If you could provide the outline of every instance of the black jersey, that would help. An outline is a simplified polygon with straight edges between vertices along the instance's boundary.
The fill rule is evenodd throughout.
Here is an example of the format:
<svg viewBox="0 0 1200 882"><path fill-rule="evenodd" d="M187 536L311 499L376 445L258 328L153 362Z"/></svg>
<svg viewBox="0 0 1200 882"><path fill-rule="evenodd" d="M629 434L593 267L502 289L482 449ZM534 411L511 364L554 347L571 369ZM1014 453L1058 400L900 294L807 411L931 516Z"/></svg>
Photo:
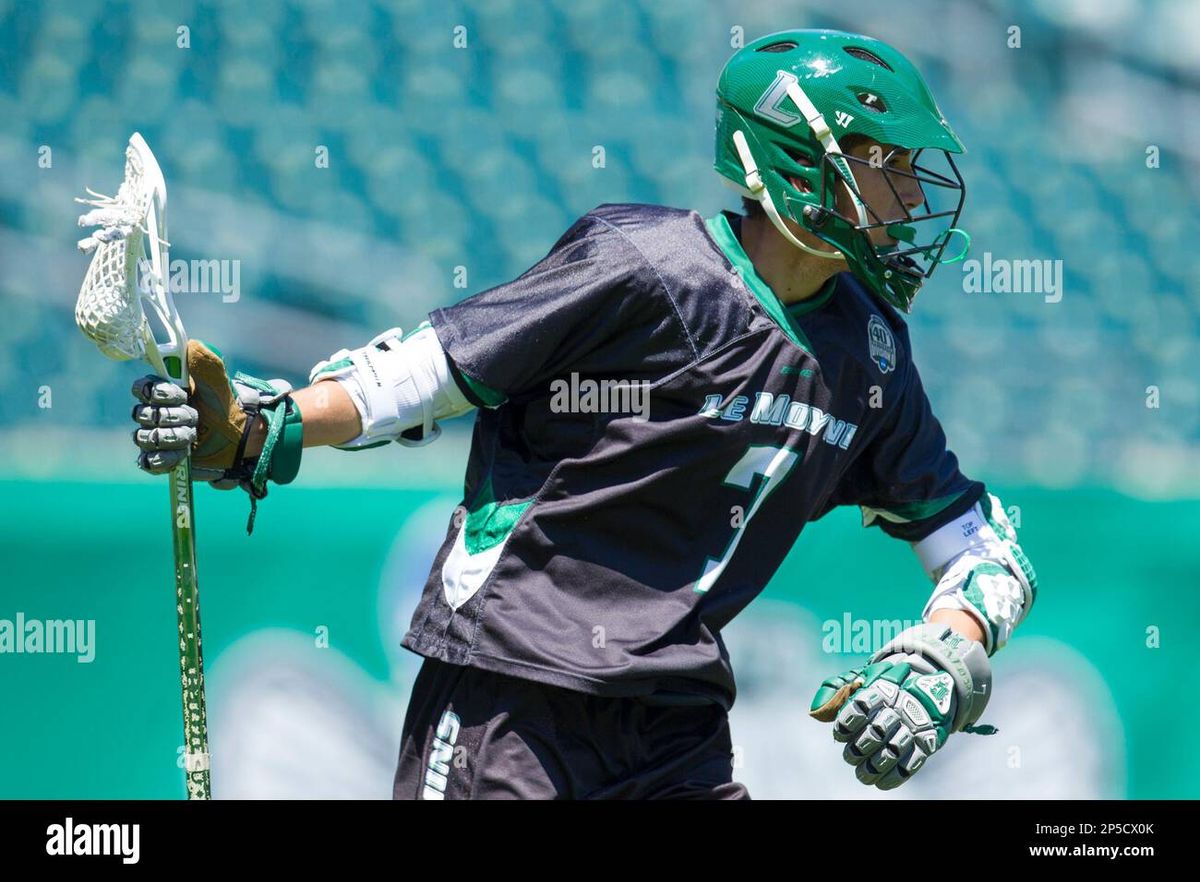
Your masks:
<svg viewBox="0 0 1200 882"><path fill-rule="evenodd" d="M893 309L873 298L848 272L837 275L813 298L786 309L759 277L738 242L739 216L727 213L705 220L694 212L649 205L602 205L577 221L542 260L517 279L430 314L431 322L465 390L478 406L462 506L452 519L403 645L422 655L601 695L675 695L732 705L736 688L720 630L764 588L806 525L838 505L861 505L865 522L913 542L970 508L984 489L961 474L911 361L906 325Z"/></svg>

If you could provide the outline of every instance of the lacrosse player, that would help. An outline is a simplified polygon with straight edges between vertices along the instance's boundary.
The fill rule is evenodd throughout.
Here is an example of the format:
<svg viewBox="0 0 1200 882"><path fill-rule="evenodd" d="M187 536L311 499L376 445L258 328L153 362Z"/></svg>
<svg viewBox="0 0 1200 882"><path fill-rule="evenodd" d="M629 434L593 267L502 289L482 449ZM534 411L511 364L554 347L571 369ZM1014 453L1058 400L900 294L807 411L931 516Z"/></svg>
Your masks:
<svg viewBox="0 0 1200 882"><path fill-rule="evenodd" d="M645 204L604 204L575 221L544 258L517 279L435 311L408 335L395 328L314 366L306 389L227 373L220 352L192 340L189 393L155 376L135 384L141 467L163 473L190 449L195 475L220 487L244 487L254 499L297 476L303 447L326 444L347 450L436 440L440 421L474 411L474 430L461 507L452 515L403 645L424 657L406 716L393 790L395 798L748 798L733 777L728 717L736 686L720 630L762 591L807 523L842 505L860 506L865 523L912 545L933 585L919 625L904 631L860 665L821 682L809 712L827 723L861 783L888 790L910 779L954 732L975 731L991 694L990 662L1034 604L1037 581L1000 501L962 473L922 388L903 316L936 266L963 257L969 239L957 225L966 191L952 156L964 151L918 71L899 51L873 38L834 31L794 30L763 37L735 52L717 87L716 171L744 197L744 211L704 218L690 211Z"/></svg>

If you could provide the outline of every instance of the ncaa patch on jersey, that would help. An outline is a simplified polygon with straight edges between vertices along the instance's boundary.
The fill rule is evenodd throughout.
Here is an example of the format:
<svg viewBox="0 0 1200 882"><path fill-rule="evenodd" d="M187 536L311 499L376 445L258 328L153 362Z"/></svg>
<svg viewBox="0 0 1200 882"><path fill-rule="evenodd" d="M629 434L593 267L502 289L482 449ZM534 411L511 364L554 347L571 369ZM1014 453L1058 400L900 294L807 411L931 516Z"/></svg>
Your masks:
<svg viewBox="0 0 1200 882"><path fill-rule="evenodd" d="M894 338L891 331L880 316L873 314L870 318L868 325L869 354L872 361L881 372L885 374L894 370L896 366L896 350Z"/></svg>

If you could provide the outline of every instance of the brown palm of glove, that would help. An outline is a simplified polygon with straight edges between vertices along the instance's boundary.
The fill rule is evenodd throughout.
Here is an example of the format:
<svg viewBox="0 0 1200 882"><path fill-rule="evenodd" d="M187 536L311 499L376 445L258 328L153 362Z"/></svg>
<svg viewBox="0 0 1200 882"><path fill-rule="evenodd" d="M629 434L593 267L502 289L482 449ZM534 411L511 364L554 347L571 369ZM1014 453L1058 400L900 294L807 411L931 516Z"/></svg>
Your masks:
<svg viewBox="0 0 1200 882"><path fill-rule="evenodd" d="M181 387L167 379L152 375L140 378L133 386L133 393L140 403L133 408L133 418L142 427L134 432L134 441L142 451L138 461L139 467L154 474L169 472L191 450L193 475L196 479L214 482L216 486L232 487L238 484L235 476L240 475L249 415L239 402L220 353L200 340L188 341L189 394L185 396Z"/></svg>

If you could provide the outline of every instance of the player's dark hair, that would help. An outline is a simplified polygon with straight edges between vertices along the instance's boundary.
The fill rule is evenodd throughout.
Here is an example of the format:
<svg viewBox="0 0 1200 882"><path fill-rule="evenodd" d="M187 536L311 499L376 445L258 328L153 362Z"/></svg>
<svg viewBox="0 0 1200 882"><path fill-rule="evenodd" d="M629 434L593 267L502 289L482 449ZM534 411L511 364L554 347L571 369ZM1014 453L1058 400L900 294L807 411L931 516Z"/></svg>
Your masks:
<svg viewBox="0 0 1200 882"><path fill-rule="evenodd" d="M742 196L742 212L744 216L751 217L764 216L765 212L762 207L760 202L750 197Z"/></svg>

